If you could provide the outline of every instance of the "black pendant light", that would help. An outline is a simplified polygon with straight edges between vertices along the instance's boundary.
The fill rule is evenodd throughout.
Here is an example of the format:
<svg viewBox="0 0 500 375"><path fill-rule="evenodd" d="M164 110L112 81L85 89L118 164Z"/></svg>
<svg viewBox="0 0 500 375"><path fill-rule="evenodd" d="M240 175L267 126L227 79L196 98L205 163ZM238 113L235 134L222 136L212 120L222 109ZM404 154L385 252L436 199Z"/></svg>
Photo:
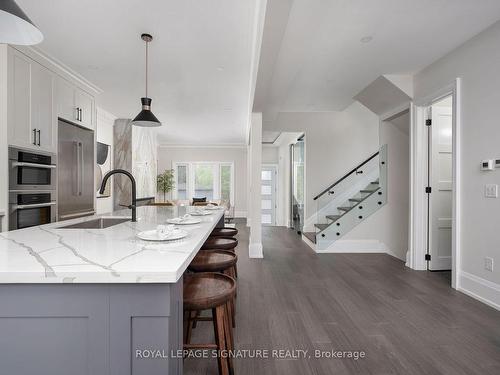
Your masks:
<svg viewBox="0 0 500 375"><path fill-rule="evenodd" d="M146 45L146 96L141 98L142 108L141 112L134 118L131 124L135 126L144 127L157 127L161 126L161 123L151 111L151 98L148 97L148 44L152 41L153 37L148 34L142 34L141 39L145 41Z"/></svg>
<svg viewBox="0 0 500 375"><path fill-rule="evenodd" d="M16 3L14 0L0 0L0 43L19 45L32 45L40 43L43 39L43 36L41 32L33 23Z"/></svg>

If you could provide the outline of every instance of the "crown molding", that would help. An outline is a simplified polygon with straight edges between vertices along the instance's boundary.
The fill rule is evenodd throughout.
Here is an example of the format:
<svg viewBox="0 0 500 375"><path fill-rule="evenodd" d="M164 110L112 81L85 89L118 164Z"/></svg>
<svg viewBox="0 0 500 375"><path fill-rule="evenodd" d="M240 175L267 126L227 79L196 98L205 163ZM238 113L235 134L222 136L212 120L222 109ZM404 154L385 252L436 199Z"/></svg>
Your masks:
<svg viewBox="0 0 500 375"><path fill-rule="evenodd" d="M102 89L88 80L83 76L56 58L36 47L30 46L17 46L10 45L10 47L26 55L60 76L77 85L94 96L103 93Z"/></svg>

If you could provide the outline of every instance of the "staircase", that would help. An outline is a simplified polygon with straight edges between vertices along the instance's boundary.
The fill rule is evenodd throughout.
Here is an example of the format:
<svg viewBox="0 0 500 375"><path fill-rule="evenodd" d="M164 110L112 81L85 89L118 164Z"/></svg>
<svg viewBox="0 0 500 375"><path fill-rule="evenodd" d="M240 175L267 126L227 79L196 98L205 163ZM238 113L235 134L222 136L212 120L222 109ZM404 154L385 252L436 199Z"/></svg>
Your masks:
<svg viewBox="0 0 500 375"><path fill-rule="evenodd" d="M372 214L380 209L387 201L387 145L383 145L380 150L366 159L332 184L313 199L317 202L317 211L313 227L314 231L304 232L303 236L313 244L317 251L325 251L337 241Z"/></svg>

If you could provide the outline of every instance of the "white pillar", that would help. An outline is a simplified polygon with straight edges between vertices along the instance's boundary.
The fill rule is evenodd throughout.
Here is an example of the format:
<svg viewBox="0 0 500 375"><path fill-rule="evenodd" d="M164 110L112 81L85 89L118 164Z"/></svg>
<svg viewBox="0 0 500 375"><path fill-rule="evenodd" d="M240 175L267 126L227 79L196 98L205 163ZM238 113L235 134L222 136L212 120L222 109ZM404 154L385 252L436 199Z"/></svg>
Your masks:
<svg viewBox="0 0 500 375"><path fill-rule="evenodd" d="M261 208L261 176L262 142L262 113L252 113L251 120L249 154L250 161L249 205L250 227L249 254L250 258L263 258L262 239Z"/></svg>
<svg viewBox="0 0 500 375"><path fill-rule="evenodd" d="M0 211L4 216L0 216L0 231L8 231L8 152L7 129L7 52L8 46L4 44L0 44Z"/></svg>

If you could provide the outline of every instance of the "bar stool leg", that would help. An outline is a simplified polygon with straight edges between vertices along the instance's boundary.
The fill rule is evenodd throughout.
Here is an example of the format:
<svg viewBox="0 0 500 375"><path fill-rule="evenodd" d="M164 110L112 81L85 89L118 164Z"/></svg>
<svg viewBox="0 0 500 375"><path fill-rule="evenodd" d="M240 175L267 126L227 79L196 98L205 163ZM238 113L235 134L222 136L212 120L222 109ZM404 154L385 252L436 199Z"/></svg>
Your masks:
<svg viewBox="0 0 500 375"><path fill-rule="evenodd" d="M219 352L218 358L219 372L220 375L230 375L229 371L229 367L228 360L227 356L221 356L220 352L227 349L227 345L225 337L225 309L224 305L215 307L215 315L214 326L216 330L216 339Z"/></svg>
<svg viewBox="0 0 500 375"><path fill-rule="evenodd" d="M230 352L233 350L234 346L234 340L232 328L230 324L230 302L228 302L225 306L225 323L224 328L225 326L226 339L228 354L227 360L228 360L229 373L232 375L234 374L234 370L232 357L230 356Z"/></svg>

